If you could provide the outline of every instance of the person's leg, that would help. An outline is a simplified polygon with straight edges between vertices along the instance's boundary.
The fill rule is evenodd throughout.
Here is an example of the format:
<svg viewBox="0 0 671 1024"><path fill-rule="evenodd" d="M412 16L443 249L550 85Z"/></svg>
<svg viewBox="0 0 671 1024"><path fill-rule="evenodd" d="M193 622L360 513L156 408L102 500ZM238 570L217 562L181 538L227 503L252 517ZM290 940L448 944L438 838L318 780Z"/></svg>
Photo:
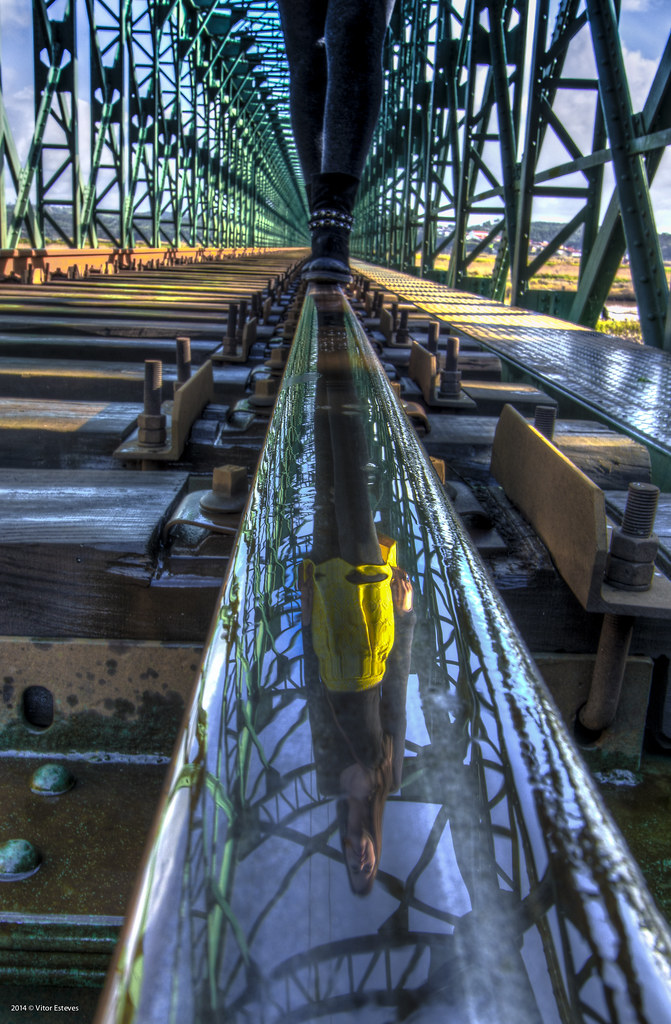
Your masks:
<svg viewBox="0 0 671 1024"><path fill-rule="evenodd" d="M322 164L323 125L327 83L327 62L325 44L325 28L328 0L278 0L280 14L290 73L290 105L293 133L307 191L309 196L312 177L321 171Z"/></svg>
<svg viewBox="0 0 671 1024"><path fill-rule="evenodd" d="M325 31L328 68L321 171L327 173L336 172L361 178L379 114L383 89L382 59L384 39L395 0L329 0Z"/></svg>
<svg viewBox="0 0 671 1024"><path fill-rule="evenodd" d="M312 234L312 258L305 272L307 280L349 281L349 238L353 220L352 214L359 182L369 150L380 107L383 85L382 59L383 43L395 0L329 0L325 27L327 70L327 84L323 131L323 143L320 173L313 176L311 186L313 216L310 222Z"/></svg>

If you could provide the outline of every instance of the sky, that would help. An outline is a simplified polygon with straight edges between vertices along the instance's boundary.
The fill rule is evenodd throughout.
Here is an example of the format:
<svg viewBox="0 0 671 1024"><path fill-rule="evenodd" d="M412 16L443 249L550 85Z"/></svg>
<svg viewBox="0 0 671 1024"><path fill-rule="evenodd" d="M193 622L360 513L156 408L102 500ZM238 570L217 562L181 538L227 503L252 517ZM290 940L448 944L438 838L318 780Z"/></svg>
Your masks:
<svg viewBox="0 0 671 1024"><path fill-rule="evenodd" d="M30 77L32 61L31 0L0 0L0 48L3 94L13 135L21 160L26 158L31 137L33 96ZM620 35L634 111L642 108L671 27L671 0L621 0ZM587 93L563 92L557 108L583 152L590 152L594 105L594 97ZM658 230L671 232L671 151L664 156L651 191ZM565 74L578 76L591 72L594 66L589 30L585 28L577 36L570 46ZM534 204L533 220L567 221L576 212L577 206L569 201L545 200ZM553 135L549 133L539 166L548 167L567 160L566 152ZM79 66L80 92L84 95L86 63L81 53ZM85 127L88 118L87 103L82 99L80 103L80 120ZM88 146L88 131L84 127L79 149L85 154ZM605 205L613 186L612 175L607 171ZM63 5L66 0L55 0L56 5ZM77 0L83 10L85 0ZM553 0L554 10L559 0Z"/></svg>

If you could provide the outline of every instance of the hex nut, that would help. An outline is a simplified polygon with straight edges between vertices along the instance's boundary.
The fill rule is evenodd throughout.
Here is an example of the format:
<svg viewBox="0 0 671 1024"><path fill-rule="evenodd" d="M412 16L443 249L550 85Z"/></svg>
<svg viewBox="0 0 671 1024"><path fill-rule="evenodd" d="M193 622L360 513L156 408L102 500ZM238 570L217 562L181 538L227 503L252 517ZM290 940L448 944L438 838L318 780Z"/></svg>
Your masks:
<svg viewBox="0 0 671 1024"><path fill-rule="evenodd" d="M140 429L155 430L164 429L166 425L166 416L163 414L147 414L143 413L138 416L138 425Z"/></svg>
<svg viewBox="0 0 671 1024"><path fill-rule="evenodd" d="M141 445L152 446L160 446L166 444L166 434L165 429L161 430L146 430L140 429L138 436L138 440Z"/></svg>
<svg viewBox="0 0 671 1024"><path fill-rule="evenodd" d="M649 589L654 573L654 564L650 562L636 562L619 558L609 553L606 566L606 582L624 589L637 590L645 590Z"/></svg>
<svg viewBox="0 0 671 1024"><path fill-rule="evenodd" d="M647 537L640 537L625 533L619 527L612 530L610 549L610 553L617 558L633 562L653 562L658 552L659 544L659 537L654 533Z"/></svg>

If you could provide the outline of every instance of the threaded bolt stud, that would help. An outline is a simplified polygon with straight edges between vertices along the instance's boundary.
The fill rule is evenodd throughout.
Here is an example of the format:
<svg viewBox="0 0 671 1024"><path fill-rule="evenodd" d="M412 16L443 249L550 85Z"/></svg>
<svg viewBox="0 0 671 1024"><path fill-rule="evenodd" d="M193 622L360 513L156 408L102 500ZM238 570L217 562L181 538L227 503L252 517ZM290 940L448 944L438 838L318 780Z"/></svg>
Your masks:
<svg viewBox="0 0 671 1024"><path fill-rule="evenodd" d="M435 321L431 321L429 324L427 347L429 352L436 355L438 348L438 343L440 332L440 327L439 323Z"/></svg>
<svg viewBox="0 0 671 1024"><path fill-rule="evenodd" d="M548 405L540 405L535 407L534 427L549 440L553 440L555 426L556 412L556 407Z"/></svg>
<svg viewBox="0 0 671 1024"><path fill-rule="evenodd" d="M629 485L626 505L621 529L623 533L633 536L644 537L649 537L653 530L659 495L659 488L652 484L641 482L631 482Z"/></svg>
<svg viewBox="0 0 671 1024"><path fill-rule="evenodd" d="M145 369L144 382L144 413L147 415L160 415L161 411L162 391L162 362L159 360L146 360L144 364Z"/></svg>
<svg viewBox="0 0 671 1024"><path fill-rule="evenodd" d="M176 354L177 376L179 383L184 383L190 379L191 371L191 355L190 338L181 336L176 338Z"/></svg>

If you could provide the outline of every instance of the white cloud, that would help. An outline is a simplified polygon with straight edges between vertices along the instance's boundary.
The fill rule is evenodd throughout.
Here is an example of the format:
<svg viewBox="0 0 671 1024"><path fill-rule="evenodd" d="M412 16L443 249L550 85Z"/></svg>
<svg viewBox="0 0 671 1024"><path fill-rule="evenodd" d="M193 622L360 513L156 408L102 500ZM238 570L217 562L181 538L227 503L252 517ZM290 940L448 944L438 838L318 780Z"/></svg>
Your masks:
<svg viewBox="0 0 671 1024"><path fill-rule="evenodd" d="M582 152L588 155L591 151L597 93L592 90L559 90L553 109ZM639 49L627 48L623 43L622 50L634 114L643 108L657 68L657 60L643 56ZM671 152L665 154L650 190L658 231L671 231ZM589 28L584 28L575 38L570 45L564 70L565 77L589 77L595 75L595 64ZM546 199L535 201L533 219L568 220L577 211L579 204L574 201ZM570 156L553 131L549 127L538 164L539 170L569 162ZM614 183L611 167L605 166L602 213L606 206ZM584 184L582 175L569 175L556 181L559 185ZM630 9L634 3L647 4L650 0L629 0Z"/></svg>
<svg viewBox="0 0 671 1024"><path fill-rule="evenodd" d="M645 102L657 68L657 62L652 59L644 57L639 50L630 50L622 43L623 58L634 112L640 111Z"/></svg>
<svg viewBox="0 0 671 1024"><path fill-rule="evenodd" d="M26 28L32 26L32 7L24 0L23 4L17 4L15 0L0 0L0 25L4 28Z"/></svg>
<svg viewBox="0 0 671 1024"><path fill-rule="evenodd" d="M640 13L650 10L654 4L654 0L622 0L621 11L625 13L635 12Z"/></svg>

